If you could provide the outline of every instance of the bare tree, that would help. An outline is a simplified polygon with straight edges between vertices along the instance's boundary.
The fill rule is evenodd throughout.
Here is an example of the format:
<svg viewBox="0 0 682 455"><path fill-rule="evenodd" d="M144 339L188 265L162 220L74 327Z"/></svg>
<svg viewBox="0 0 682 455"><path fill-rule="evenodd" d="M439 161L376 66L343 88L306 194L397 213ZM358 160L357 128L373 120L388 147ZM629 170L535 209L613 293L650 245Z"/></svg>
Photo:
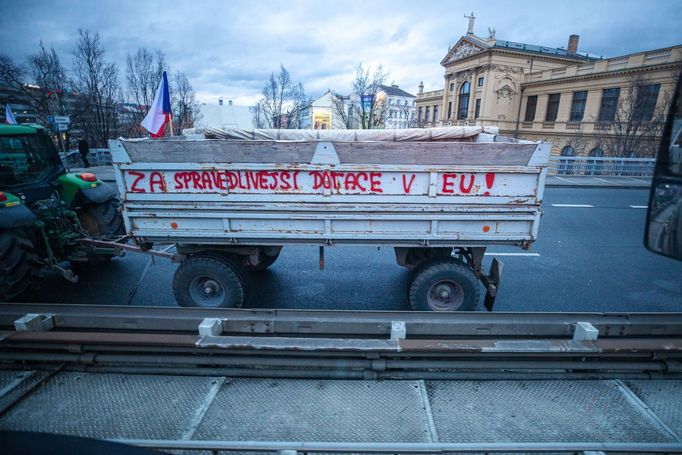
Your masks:
<svg viewBox="0 0 682 455"><path fill-rule="evenodd" d="M126 58L126 73L127 99L135 103L125 105L127 114L122 128L128 136L146 135L147 131L142 128L140 124L142 120L147 113L152 103L166 65L165 55L158 49L153 52L145 48L139 48L134 55L128 54Z"/></svg>
<svg viewBox="0 0 682 455"><path fill-rule="evenodd" d="M120 91L118 80L118 72L116 66L105 59L105 52L101 44L99 34L80 29L79 36L74 54L73 68L74 74L74 87L78 94L76 116L85 133L95 146L106 146L107 140L113 137L118 133L119 121L118 114Z"/></svg>
<svg viewBox="0 0 682 455"><path fill-rule="evenodd" d="M402 118L404 119L405 128L413 128L417 126L417 121L415 115L415 109L410 100L404 103L397 106L398 112L402 114Z"/></svg>
<svg viewBox="0 0 682 455"><path fill-rule="evenodd" d="M346 129L349 129L353 127L353 116L354 107L351 101L351 96L345 96L331 91L333 106L333 114L337 116L341 120L337 124L343 124Z"/></svg>
<svg viewBox="0 0 682 455"><path fill-rule="evenodd" d="M383 127L386 107L386 98L381 89L381 85L385 84L388 75L380 64L373 72L371 67L365 68L361 62L356 68L355 77L353 84L353 94L355 94L359 101L354 107L354 114L358 116L360 129L374 129Z"/></svg>
<svg viewBox="0 0 682 455"><path fill-rule="evenodd" d="M25 69L20 65L15 64L9 56L3 53L0 53L0 81L5 85L7 85L16 90L22 90L23 86L24 86L23 79L25 75Z"/></svg>
<svg viewBox="0 0 682 455"><path fill-rule="evenodd" d="M306 96L302 84L293 82L289 73L282 64L276 77L273 72L262 92L262 97L254 108L252 115L254 125L258 128L302 128L303 118L311 101Z"/></svg>
<svg viewBox="0 0 682 455"><path fill-rule="evenodd" d="M171 96L172 102L173 118L175 130L180 134L184 129L193 127L199 113L195 93L190 83L185 75L179 71L175 73L172 79Z"/></svg>
<svg viewBox="0 0 682 455"><path fill-rule="evenodd" d="M35 85L32 88L32 98L36 113L43 123L47 123L47 117L54 114L61 115L67 115L65 101L68 89L68 83L65 70L54 48L47 50L41 40L40 45L40 49L37 54L29 56L27 60L27 67L30 74Z"/></svg>
<svg viewBox="0 0 682 455"><path fill-rule="evenodd" d="M165 56L160 50L156 50L155 53L145 48L139 48L134 55L127 55L126 60L126 78L129 95L131 100L135 101L138 105L144 107L143 116L146 115L146 111L152 103L164 69L168 71L166 67Z"/></svg>
<svg viewBox="0 0 682 455"><path fill-rule="evenodd" d="M655 155L661 137L667 111L671 101L672 95L671 91L666 90L659 94L660 86L642 75L631 76L628 86L623 93L611 121L601 122L611 128L600 128L604 131L598 136L601 143L605 144L608 155L615 156L628 156L633 153L642 156L650 157Z"/></svg>

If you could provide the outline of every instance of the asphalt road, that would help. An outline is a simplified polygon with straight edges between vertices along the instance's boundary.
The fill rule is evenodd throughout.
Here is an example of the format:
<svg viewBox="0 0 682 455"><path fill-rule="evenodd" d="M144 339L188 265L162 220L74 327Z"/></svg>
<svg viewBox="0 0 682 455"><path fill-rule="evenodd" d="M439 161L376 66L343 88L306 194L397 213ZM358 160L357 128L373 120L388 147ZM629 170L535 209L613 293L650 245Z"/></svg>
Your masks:
<svg viewBox="0 0 682 455"><path fill-rule="evenodd" d="M529 251L506 247L489 249L490 253L503 253L499 257L505 264L501 289L495 306L498 311L682 311L682 262L656 255L647 251L642 244L646 210L638 208L647 204L648 191L644 189L547 188L539 239ZM277 262L267 271L254 276L254 298L248 307L261 308L409 310L406 291L408 272L396 265L392 248L340 247L326 249L326 269L318 270L317 247L293 246L284 248ZM106 265L81 274L81 283L71 284L53 275L49 275L33 300L42 302L121 305L176 306L171 287L175 264L158 258L153 265L146 255L129 254Z"/></svg>

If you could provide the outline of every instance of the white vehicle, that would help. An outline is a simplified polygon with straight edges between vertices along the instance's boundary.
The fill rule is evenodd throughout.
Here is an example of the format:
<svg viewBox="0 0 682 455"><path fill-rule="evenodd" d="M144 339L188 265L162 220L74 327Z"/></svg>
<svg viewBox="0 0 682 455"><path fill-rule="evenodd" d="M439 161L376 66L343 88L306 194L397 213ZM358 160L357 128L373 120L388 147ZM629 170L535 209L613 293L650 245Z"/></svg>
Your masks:
<svg viewBox="0 0 682 455"><path fill-rule="evenodd" d="M246 130L206 131L199 135L163 140L115 140L110 145L127 233L145 250L155 243L176 243L178 260L182 261L174 277L174 293L181 306L239 307L249 298L248 271L262 270L275 262L283 246L293 244L319 245L322 268L324 247L358 245L394 247L398 264L415 270L409 289L410 304L417 310L474 310L480 299L480 280L487 290L486 307L491 310L499 283L501 263L494 259L488 275L481 270L484 252L490 245L514 245L527 249L537 237L550 145L499 137L495 128L466 127L426 129L362 131Z"/></svg>

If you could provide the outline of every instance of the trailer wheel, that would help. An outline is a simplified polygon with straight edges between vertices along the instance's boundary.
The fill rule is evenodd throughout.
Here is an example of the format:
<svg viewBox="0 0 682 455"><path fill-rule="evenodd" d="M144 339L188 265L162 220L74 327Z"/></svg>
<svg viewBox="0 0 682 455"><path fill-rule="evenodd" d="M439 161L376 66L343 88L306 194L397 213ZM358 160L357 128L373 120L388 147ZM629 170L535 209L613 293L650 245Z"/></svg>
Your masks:
<svg viewBox="0 0 682 455"><path fill-rule="evenodd" d="M263 254L259 262L255 265L250 265L250 264L243 266L247 271L256 272L263 271L275 263L278 258L279 254L274 256L270 256Z"/></svg>
<svg viewBox="0 0 682 455"><path fill-rule="evenodd" d="M32 290L38 287L40 276L39 272L40 264L32 241L20 231L12 230L0 232L0 301L7 301L20 300L28 296Z"/></svg>
<svg viewBox="0 0 682 455"><path fill-rule="evenodd" d="M228 258L214 255L194 255L183 261L176 271L173 280L173 291L177 302L180 306L187 307L222 308L235 308L240 307L245 303L247 295L247 284L244 276L239 270L239 266Z"/></svg>
<svg viewBox="0 0 682 455"><path fill-rule="evenodd" d="M480 291L478 279L471 268L465 264L455 259L438 259L421 264L409 288L409 302L413 309L419 311L471 311L475 310L480 299Z"/></svg>

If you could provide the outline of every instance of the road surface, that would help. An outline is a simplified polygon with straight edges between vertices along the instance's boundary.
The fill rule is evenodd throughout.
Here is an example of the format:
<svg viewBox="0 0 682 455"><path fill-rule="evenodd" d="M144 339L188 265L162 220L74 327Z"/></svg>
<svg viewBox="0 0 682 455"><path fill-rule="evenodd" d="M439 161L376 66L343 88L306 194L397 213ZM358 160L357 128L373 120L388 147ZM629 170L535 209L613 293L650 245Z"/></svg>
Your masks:
<svg viewBox="0 0 682 455"><path fill-rule="evenodd" d="M491 248L489 252L498 254L505 264L502 285L495 309L506 311L596 311L602 312L655 311L682 311L682 262L649 253L643 246L643 237L648 189L573 188L547 188L539 239L529 251L512 248ZM326 248L326 270L318 270L317 247L285 247L279 259L268 271L254 276L254 297L249 307L263 308L408 310L406 285L409 272L396 265L392 248L344 247ZM71 284L53 275L49 276L33 300L42 302L124 304L156 306L176 306L171 289L173 273L177 265L158 258L152 265L148 256L129 254L124 258L114 259L111 263L81 274L81 283Z"/></svg>

